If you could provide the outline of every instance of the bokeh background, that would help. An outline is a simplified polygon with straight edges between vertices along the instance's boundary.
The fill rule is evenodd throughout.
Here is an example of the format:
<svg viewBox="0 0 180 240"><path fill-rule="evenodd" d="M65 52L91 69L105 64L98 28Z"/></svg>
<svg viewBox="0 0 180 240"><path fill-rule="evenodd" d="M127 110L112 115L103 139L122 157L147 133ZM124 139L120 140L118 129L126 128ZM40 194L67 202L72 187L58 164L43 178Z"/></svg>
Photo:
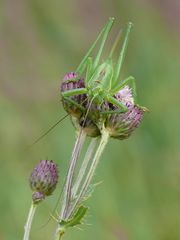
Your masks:
<svg viewBox="0 0 180 240"><path fill-rule="evenodd" d="M140 127L130 139L122 141L111 140L106 149L99 165L95 181L103 181L88 201L90 211L85 220L87 224L82 227L82 231L74 229L69 232L64 239L71 240L93 239L114 240L180 240L180 133L179 125L180 113L179 109L180 95L180 1L172 0L136 0L132 1L120 0L103 1L97 0L53 1L27 0L1 0L0 5L0 240L22 240L23 228L31 201L31 192L28 185L28 177L31 170L38 161L45 158L54 159L59 165L61 185L63 181L75 138L75 132L68 118L47 136L31 148L27 148L31 143L65 114L60 101L59 88L60 82L64 74L75 69L86 51L110 16L114 16L116 20L113 32L118 32L129 20L135 24L130 39L126 60L123 66L122 77L132 75L136 77L139 103L149 108L150 112L146 114ZM40 228L48 219L56 203L60 190L60 185L55 194L41 205L37 211L32 233L31 239L50 239L54 231L55 221L51 221L44 227Z"/></svg>

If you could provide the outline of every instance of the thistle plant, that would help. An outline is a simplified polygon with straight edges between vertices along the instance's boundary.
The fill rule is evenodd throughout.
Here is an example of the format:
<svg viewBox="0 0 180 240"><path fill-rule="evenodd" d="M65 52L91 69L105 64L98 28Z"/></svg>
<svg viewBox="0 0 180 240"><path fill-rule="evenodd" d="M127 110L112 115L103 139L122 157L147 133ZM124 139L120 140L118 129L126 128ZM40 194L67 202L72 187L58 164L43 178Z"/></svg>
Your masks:
<svg viewBox="0 0 180 240"><path fill-rule="evenodd" d="M23 240L28 240L30 232L33 219L37 205L41 202L48 196L52 194L56 187L58 180L58 172L57 165L51 160L52 161L46 160L41 160L36 166L32 172L29 179L29 183L32 190L33 191L32 196L32 201L31 208L30 208L26 224L25 223L25 228Z"/></svg>
<svg viewBox="0 0 180 240"><path fill-rule="evenodd" d="M61 238L64 234L66 229L81 223L80 219L84 217L87 209L84 205L84 201L89 197L89 192L92 187L91 182L100 158L105 147L110 137L116 138L122 140L129 137L142 120L146 108L140 106L135 102L136 90L135 79L131 76L120 81L120 74L128 42L129 34L132 27L132 23L128 23L123 43L116 61L114 61L113 56L119 42L119 35L105 61L102 61L102 55L105 45L107 39L115 19L111 18L101 32L96 40L85 56L75 72L71 72L65 75L61 84L61 95L64 108L68 112L77 131L77 137L69 166L61 204L61 208L58 225L56 231L56 239ZM79 169L76 169L82 147L87 136L92 138L86 154ZM95 58L92 53L99 41L100 45Z"/></svg>
<svg viewBox="0 0 180 240"><path fill-rule="evenodd" d="M88 208L85 204L85 200L90 196L96 184L92 184L92 180L101 156L109 139L114 138L121 140L128 138L139 125L143 117L144 113L147 109L137 104L136 99L136 86L134 77L130 76L121 81L120 77L121 71L128 43L130 31L132 27L132 23L128 23L120 50L117 50L120 40L120 35L119 33L107 57L102 61L102 56L105 46L107 40L114 22L114 18L110 18L106 25L100 33L75 71L70 72L65 75L61 83L60 90L63 105L65 110L69 115L76 130L77 135L66 176L62 197L60 201L60 209L57 220L57 225L54 237L54 240L60 240L64 235L68 228L82 224ZM43 164L40 162L40 166L35 169L30 178L30 185L33 191L33 206L40 202L54 190L57 180L57 172L49 178L41 177L44 172L40 170ZM82 156L82 149L87 138L91 138L90 144L87 148L84 156ZM115 50L119 52L116 60L114 54ZM99 43L99 47L95 55L94 51ZM28 224L25 229L29 229ZM28 240L27 236L24 240ZM81 160L80 164L77 163Z"/></svg>

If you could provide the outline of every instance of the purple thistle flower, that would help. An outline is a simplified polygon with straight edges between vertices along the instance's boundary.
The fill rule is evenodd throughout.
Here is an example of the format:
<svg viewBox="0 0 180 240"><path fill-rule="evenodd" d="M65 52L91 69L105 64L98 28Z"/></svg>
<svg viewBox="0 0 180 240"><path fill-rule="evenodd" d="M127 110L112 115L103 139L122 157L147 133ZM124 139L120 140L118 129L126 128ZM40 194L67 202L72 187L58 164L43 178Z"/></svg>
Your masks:
<svg viewBox="0 0 180 240"><path fill-rule="evenodd" d="M30 186L33 192L32 198L34 203L37 203L41 201L47 196L51 195L54 190L55 190L58 180L58 172L57 165L51 160L41 160L34 169L31 174L29 180Z"/></svg>
<svg viewBox="0 0 180 240"><path fill-rule="evenodd" d="M68 73L64 76L63 81L66 81L74 79L78 76L77 75L75 72L70 72Z"/></svg>
<svg viewBox="0 0 180 240"><path fill-rule="evenodd" d="M139 125L142 119L144 114L144 110L141 107L134 105L129 106L129 107L127 112L118 114L119 113L111 114L106 122L106 129L108 130L111 137L116 138L122 140L128 138L132 133Z"/></svg>
<svg viewBox="0 0 180 240"><path fill-rule="evenodd" d="M100 132L98 128L95 123L94 124L92 120L90 117L92 110L93 112L92 105L90 111L89 109L90 114L84 118L88 109L89 105L86 94L78 94L80 95L75 95L68 98L74 101L72 102L71 102L65 98L62 98L63 105L66 111L70 114L74 127L79 130L81 126L82 128L83 126L83 131L86 132L87 136L94 137L100 136ZM61 85L61 92L85 87L84 80L83 78L77 79L78 75L74 72L69 72L71 73L68 73L64 76L63 81Z"/></svg>
<svg viewBox="0 0 180 240"><path fill-rule="evenodd" d="M72 116L78 118L80 118L83 113L82 109L83 109L86 104L87 100L86 102L87 97L86 94L79 94L67 98L63 98L62 96L62 102L65 110ZM60 87L60 91L63 92L71 90L85 87L84 83L84 79L82 78L77 79L78 77L78 75L74 72L69 72L71 73L67 73L64 77Z"/></svg>
<svg viewBox="0 0 180 240"><path fill-rule="evenodd" d="M125 87L118 91L119 92L115 94L116 99L125 105L134 105L134 100L131 88L127 85Z"/></svg>
<svg viewBox="0 0 180 240"><path fill-rule="evenodd" d="M116 99L128 108L127 112L117 113L118 110L122 110L115 105L106 101L105 101L100 104L93 102L89 106L89 100L87 100L88 96L84 94L75 95L68 98L74 101L72 102L63 97L63 104L65 109L71 116L74 125L78 130L81 126L88 136L92 137L96 137L100 135L101 125L104 123L109 132L111 137L115 138L122 139L128 138L131 134L139 125L143 117L144 113L147 109L134 104L134 99L133 95L132 90L128 85L126 85L114 95ZM61 85L61 92L85 87L84 80L83 78L77 79L77 73L71 72L64 76L63 81ZM116 111L116 113L107 113L110 112ZM80 108L83 107L84 111ZM86 114L88 110L88 116Z"/></svg>
<svg viewBox="0 0 180 240"><path fill-rule="evenodd" d="M111 137L116 138L122 140L128 138L132 133L139 125L143 117L144 113L147 109L134 104L134 99L132 94L132 90L128 87L130 86L126 86L122 89L115 95L116 99L122 103L127 106L128 110L127 112L121 113L113 113L109 115L105 123L105 126L107 130L108 130ZM110 105L109 106L110 109L114 110L114 106Z"/></svg>

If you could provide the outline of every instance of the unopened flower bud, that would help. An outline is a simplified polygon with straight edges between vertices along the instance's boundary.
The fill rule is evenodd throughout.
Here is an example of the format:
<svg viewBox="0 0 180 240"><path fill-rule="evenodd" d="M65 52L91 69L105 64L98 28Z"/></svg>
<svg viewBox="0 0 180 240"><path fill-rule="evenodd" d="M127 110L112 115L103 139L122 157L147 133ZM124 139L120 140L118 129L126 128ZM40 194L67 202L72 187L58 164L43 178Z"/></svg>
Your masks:
<svg viewBox="0 0 180 240"><path fill-rule="evenodd" d="M78 118L83 114L83 110L82 110L86 104L86 94L76 94L78 95L73 95L67 98L64 98L62 95L62 100L64 108L71 116ZM71 72L65 75L61 84L61 93L72 90L85 87L84 80L85 79L80 78L78 79L77 73Z"/></svg>
<svg viewBox="0 0 180 240"><path fill-rule="evenodd" d="M32 198L34 203L37 203L41 201L47 196L51 195L55 189L58 181L58 172L57 165L51 160L41 160L34 169L31 174L29 180L30 186L33 192Z"/></svg>

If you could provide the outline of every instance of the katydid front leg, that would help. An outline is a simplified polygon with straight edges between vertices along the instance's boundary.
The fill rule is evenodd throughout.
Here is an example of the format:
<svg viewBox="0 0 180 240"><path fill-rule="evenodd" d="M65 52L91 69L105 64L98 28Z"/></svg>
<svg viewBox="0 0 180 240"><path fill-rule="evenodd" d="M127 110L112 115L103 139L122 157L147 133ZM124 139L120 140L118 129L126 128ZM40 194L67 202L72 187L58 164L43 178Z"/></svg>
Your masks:
<svg viewBox="0 0 180 240"><path fill-rule="evenodd" d="M87 89L85 88L75 88L77 89L68 90L61 93L63 97L69 97L82 94L86 94L87 93Z"/></svg>
<svg viewBox="0 0 180 240"><path fill-rule="evenodd" d="M79 104L75 101L72 99L68 97L64 97L64 99L72 104L78 108L83 112L87 111L86 110L83 106Z"/></svg>
<svg viewBox="0 0 180 240"><path fill-rule="evenodd" d="M81 105L81 104L85 102L88 99L86 99L80 104L79 104L71 98L69 98L77 95L85 94L87 93L87 89L85 88L80 88L76 89L68 90L69 91L63 92L61 93L63 98L67 101L69 101L69 102L77 107L84 112L87 110Z"/></svg>

